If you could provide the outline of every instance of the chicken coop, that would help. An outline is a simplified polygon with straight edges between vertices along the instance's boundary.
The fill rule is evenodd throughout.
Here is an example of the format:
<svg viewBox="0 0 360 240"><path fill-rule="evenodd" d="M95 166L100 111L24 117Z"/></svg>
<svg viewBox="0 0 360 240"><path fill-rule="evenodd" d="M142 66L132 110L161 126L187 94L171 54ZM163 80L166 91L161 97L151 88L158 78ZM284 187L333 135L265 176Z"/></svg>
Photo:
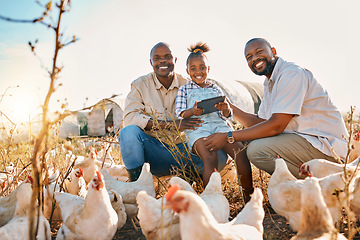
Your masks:
<svg viewBox="0 0 360 240"><path fill-rule="evenodd" d="M63 120L61 126L60 124L59 133L59 137L61 138L65 138L73 136L80 136L80 127L78 123L76 115L69 115Z"/></svg>
<svg viewBox="0 0 360 240"><path fill-rule="evenodd" d="M100 100L97 104L94 105L88 115L87 122L87 132L88 136L104 136L108 134L112 134L118 132L122 125L123 111L124 106L125 102L125 99L114 97L116 98L108 98Z"/></svg>

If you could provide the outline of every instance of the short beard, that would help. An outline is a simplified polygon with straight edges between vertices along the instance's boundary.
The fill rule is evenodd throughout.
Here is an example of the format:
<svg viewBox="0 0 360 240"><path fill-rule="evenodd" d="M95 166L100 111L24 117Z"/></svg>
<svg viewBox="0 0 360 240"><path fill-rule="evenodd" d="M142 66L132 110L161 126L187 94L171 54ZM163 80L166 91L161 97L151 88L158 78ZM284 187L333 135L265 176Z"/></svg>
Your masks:
<svg viewBox="0 0 360 240"><path fill-rule="evenodd" d="M263 58L265 59L261 59L256 62L253 63L251 67L252 70L255 74L260 76L267 75L272 71L275 65L276 61L276 60L274 57L272 61L267 60L269 59ZM263 71L260 72L255 69L255 64L259 62L260 61L265 61L266 67Z"/></svg>

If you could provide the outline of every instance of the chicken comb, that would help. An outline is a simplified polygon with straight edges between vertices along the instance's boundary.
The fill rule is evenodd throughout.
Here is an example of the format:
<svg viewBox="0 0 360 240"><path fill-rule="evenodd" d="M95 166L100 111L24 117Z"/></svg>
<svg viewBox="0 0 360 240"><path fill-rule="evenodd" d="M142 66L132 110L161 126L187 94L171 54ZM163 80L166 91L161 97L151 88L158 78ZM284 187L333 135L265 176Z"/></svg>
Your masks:
<svg viewBox="0 0 360 240"><path fill-rule="evenodd" d="M360 141L360 132L358 131L353 137L354 140L356 141Z"/></svg>
<svg viewBox="0 0 360 240"><path fill-rule="evenodd" d="M219 171L215 168L214 167L214 172L218 172Z"/></svg>
<svg viewBox="0 0 360 240"><path fill-rule="evenodd" d="M83 169L80 167L78 168L81 174L82 177L83 175Z"/></svg>
<svg viewBox="0 0 360 240"><path fill-rule="evenodd" d="M100 172L98 171L96 171L96 174L100 181L102 181L102 176Z"/></svg>
<svg viewBox="0 0 360 240"><path fill-rule="evenodd" d="M171 186L168 190L165 196L166 200L166 201L170 201L170 200L177 191L181 189L179 185L177 184L175 184Z"/></svg>
<svg viewBox="0 0 360 240"><path fill-rule="evenodd" d="M33 179L29 174L27 178L29 178L25 181L30 183L33 184Z"/></svg>
<svg viewBox="0 0 360 240"><path fill-rule="evenodd" d="M302 163L300 163L298 167L299 168L299 172L300 172L302 165Z"/></svg>

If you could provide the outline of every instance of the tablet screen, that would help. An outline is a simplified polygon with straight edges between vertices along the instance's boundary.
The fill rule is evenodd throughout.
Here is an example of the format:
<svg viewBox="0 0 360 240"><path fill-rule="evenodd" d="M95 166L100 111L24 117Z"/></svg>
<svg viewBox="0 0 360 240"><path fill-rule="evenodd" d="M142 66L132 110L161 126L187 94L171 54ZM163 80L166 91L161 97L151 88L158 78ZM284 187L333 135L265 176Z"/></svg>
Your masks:
<svg viewBox="0 0 360 240"><path fill-rule="evenodd" d="M220 96L212 98L202 100L202 101L197 102L197 107L200 108L204 109L204 112L202 114L210 113L212 112L219 111L218 109L214 107L214 105L220 102L224 102L225 98L225 96Z"/></svg>

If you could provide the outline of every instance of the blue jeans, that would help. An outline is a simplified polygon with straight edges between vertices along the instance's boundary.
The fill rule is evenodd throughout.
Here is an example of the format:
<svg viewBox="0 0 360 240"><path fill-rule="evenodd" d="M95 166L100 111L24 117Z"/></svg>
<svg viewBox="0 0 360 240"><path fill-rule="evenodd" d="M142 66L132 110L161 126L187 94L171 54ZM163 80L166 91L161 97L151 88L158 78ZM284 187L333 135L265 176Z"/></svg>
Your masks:
<svg viewBox="0 0 360 240"><path fill-rule="evenodd" d="M142 166L146 162L150 163L150 168L153 175L158 176L163 176L170 175L171 166L180 167L178 163L167 149L163 145L159 140L147 134L140 128L134 125L130 125L120 130L119 140L122 159L125 165L126 169L133 169ZM225 165L227 160L227 156L223 151L218 151L219 161L219 172ZM200 170L202 173L203 166L203 162L198 156L191 154L192 161ZM184 147L182 143L176 145L187 157ZM175 155L182 164L186 164L186 161Z"/></svg>

